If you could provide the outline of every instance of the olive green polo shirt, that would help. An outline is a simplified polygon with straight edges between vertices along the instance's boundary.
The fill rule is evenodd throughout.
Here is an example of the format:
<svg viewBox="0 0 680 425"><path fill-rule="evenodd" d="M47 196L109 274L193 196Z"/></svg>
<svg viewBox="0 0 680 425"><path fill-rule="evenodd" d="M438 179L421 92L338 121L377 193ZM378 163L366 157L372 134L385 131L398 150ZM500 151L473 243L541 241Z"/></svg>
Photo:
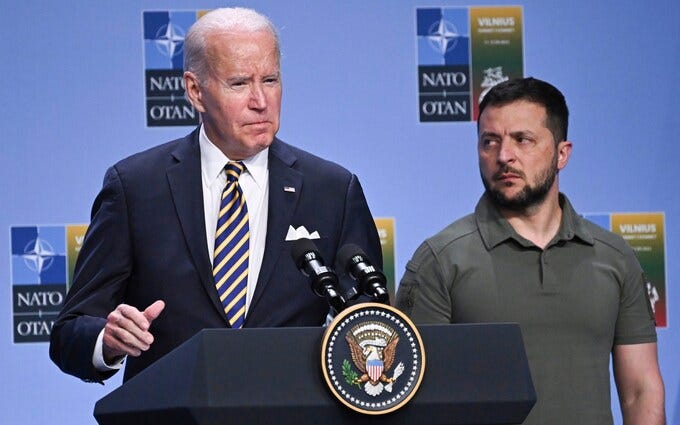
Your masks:
<svg viewBox="0 0 680 425"><path fill-rule="evenodd" d="M538 401L524 424L612 424L610 393L609 360L613 345L656 342L655 324L644 286L643 273L632 249L623 239L578 216L565 196L560 193L560 203L563 213L560 229L544 250L517 234L484 194L473 213L455 222L421 244L408 263L397 293L397 306L418 323L516 322L520 324Z"/></svg>

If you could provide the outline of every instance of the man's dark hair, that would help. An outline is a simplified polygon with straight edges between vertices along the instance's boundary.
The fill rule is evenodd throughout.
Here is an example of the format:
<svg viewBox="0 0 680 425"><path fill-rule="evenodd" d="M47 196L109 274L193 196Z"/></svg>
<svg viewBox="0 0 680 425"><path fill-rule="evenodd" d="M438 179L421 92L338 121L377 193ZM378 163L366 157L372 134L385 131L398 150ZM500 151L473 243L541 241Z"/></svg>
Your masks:
<svg viewBox="0 0 680 425"><path fill-rule="evenodd" d="M484 97L479 106L479 117L488 106L500 107L516 101L524 100L543 106L546 110L547 119L546 126L551 132L556 143L567 139L568 123L568 108L563 94L554 86L544 81L530 77L526 78L514 79L497 84ZM479 120L477 126L479 131Z"/></svg>

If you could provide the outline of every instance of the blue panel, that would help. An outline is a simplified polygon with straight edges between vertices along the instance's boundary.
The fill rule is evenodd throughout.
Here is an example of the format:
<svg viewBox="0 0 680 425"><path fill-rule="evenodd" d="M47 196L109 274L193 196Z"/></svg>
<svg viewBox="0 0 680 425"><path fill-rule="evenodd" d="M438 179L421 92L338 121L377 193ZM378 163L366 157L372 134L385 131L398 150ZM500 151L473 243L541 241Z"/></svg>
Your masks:
<svg viewBox="0 0 680 425"><path fill-rule="evenodd" d="M444 58L440 51L437 51L435 47L430 42L427 37L419 37L417 41L418 45L418 65L444 65Z"/></svg>
<svg viewBox="0 0 680 425"><path fill-rule="evenodd" d="M450 65L468 65L470 62L470 47L469 43L470 41L468 37L461 36L457 38L457 41L455 46L446 52L445 57L445 64Z"/></svg>
<svg viewBox="0 0 680 425"><path fill-rule="evenodd" d="M418 8L417 11L417 35L422 36L428 35L432 26L439 22L442 16L442 9L438 8Z"/></svg>
<svg viewBox="0 0 680 425"><path fill-rule="evenodd" d="M37 227L33 226L28 227L11 227L11 253L14 255L20 255L24 253L27 246L30 242L35 240L38 234Z"/></svg>
<svg viewBox="0 0 680 425"><path fill-rule="evenodd" d="M64 226L40 226L38 229L38 236L43 240L49 241L49 242L55 253L60 254L66 254L66 231Z"/></svg>
<svg viewBox="0 0 680 425"><path fill-rule="evenodd" d="M40 274L40 284L65 284L67 280L66 261L66 257L63 255L58 255L51 258L51 261L49 267L44 267Z"/></svg>
<svg viewBox="0 0 680 425"><path fill-rule="evenodd" d="M144 39L155 39L159 31L163 26L167 25L170 19L169 17L169 13L165 11L152 11L148 12L143 12L143 23Z"/></svg>

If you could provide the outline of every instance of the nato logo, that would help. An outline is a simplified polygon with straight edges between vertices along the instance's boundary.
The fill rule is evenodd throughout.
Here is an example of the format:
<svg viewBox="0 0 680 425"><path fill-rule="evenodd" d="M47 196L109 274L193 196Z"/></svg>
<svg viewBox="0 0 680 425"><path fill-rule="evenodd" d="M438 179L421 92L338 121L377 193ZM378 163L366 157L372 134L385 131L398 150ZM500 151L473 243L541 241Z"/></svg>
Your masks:
<svg viewBox="0 0 680 425"><path fill-rule="evenodd" d="M197 11L143 11L143 20L146 100L146 121L148 127L165 126L182 126L197 125L199 121L198 111L184 98L185 91L183 79L184 45L184 39L189 28L197 19Z"/></svg>
<svg viewBox="0 0 680 425"><path fill-rule="evenodd" d="M64 226L33 226L29 227L11 227L12 282L14 285L27 284L66 284L67 280L66 245Z"/></svg>
<svg viewBox="0 0 680 425"><path fill-rule="evenodd" d="M54 321L64 302L68 277L66 226L24 226L20 227L11 227L11 269L13 304L14 343L49 341L49 337Z"/></svg>
<svg viewBox="0 0 680 425"><path fill-rule="evenodd" d="M417 20L418 67L420 122L444 121L469 121L471 116L470 69L470 41L469 12L467 8L417 8Z"/></svg>

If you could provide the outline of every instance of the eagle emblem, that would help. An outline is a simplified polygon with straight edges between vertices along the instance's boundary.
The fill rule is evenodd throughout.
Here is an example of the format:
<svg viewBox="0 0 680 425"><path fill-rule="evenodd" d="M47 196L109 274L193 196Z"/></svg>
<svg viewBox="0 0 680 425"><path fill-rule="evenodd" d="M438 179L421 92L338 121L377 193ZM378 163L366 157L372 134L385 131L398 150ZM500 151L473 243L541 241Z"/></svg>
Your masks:
<svg viewBox="0 0 680 425"><path fill-rule="evenodd" d="M383 323L375 321L368 321L355 326L346 334L345 338L348 344L354 366L358 369L361 375L356 373L346 359L343 363L343 374L347 383L351 385L363 386L364 391L371 396L376 396L385 391L391 392L393 384L403 372L404 364L400 362L394 369L391 378L387 375L390 371L395 360L396 348L399 342L399 336L392 328Z"/></svg>

